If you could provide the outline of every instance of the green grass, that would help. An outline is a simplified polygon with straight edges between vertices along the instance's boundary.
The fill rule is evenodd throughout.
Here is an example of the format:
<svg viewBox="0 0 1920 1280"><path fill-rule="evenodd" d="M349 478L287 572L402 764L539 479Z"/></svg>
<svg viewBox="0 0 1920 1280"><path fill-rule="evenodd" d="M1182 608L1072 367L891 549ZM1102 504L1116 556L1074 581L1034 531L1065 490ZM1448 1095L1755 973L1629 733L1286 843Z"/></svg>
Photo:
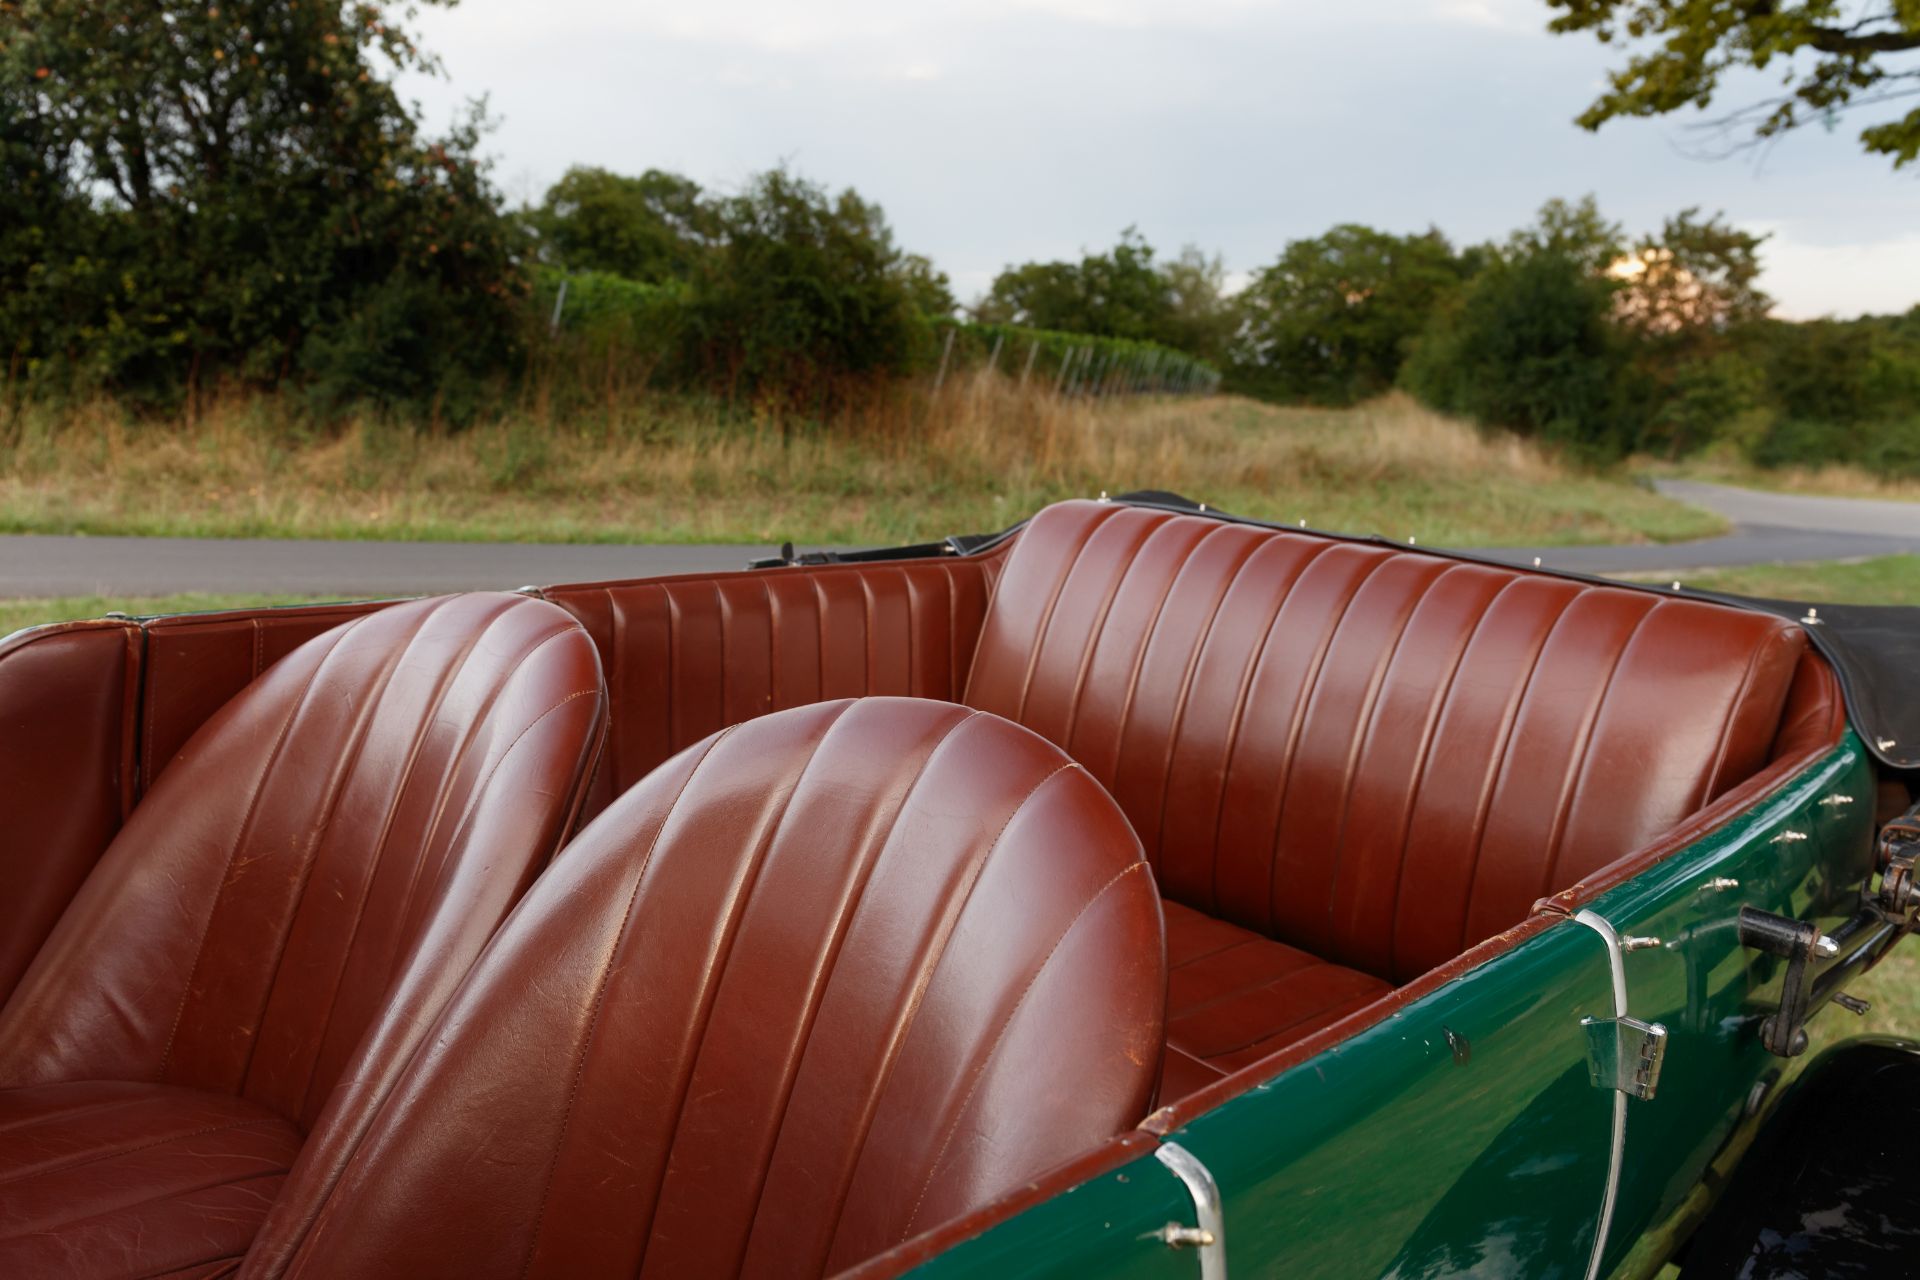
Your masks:
<svg viewBox="0 0 1920 1280"><path fill-rule="evenodd" d="M190 593L177 595L133 597L83 596L0 599L0 637L22 628L45 623L94 618L116 611L134 615L193 612L306 602L306 598L280 595Z"/></svg>
<svg viewBox="0 0 1920 1280"><path fill-rule="evenodd" d="M1691 588L1804 601L1920 605L1920 555L1897 555L1847 563L1780 564L1711 571L1688 575L1684 584Z"/></svg>

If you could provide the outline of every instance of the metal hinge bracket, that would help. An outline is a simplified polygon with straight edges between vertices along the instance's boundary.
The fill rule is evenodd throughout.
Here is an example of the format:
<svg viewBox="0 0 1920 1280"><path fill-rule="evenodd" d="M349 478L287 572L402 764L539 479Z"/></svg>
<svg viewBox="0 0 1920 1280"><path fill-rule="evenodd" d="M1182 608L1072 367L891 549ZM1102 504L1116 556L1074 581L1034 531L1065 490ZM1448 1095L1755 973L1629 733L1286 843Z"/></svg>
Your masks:
<svg viewBox="0 0 1920 1280"><path fill-rule="evenodd" d="M1595 1087L1619 1091L1631 1097L1647 1100L1655 1097L1669 1033L1663 1024L1647 1022L1630 1017L1599 1019L1588 1017L1581 1020L1587 1035L1590 1079Z"/></svg>

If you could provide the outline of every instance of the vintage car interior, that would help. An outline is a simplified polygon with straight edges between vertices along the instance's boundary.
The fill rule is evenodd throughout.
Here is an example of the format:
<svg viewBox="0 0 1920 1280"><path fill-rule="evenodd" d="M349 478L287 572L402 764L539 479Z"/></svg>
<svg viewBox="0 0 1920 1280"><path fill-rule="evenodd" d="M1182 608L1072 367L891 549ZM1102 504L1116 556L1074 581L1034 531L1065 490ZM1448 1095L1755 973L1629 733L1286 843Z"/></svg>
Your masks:
<svg viewBox="0 0 1920 1280"><path fill-rule="evenodd" d="M1839 743L1846 726L1837 676L1794 621L1710 601L1141 504L1080 500L1051 506L1006 536L954 553L398 602L70 624L22 632L0 647L0 797L20 838L0 853L0 1156L0 1275L573 1276L888 1273L915 1265L1091 1169L1372 1025L1723 822Z"/></svg>

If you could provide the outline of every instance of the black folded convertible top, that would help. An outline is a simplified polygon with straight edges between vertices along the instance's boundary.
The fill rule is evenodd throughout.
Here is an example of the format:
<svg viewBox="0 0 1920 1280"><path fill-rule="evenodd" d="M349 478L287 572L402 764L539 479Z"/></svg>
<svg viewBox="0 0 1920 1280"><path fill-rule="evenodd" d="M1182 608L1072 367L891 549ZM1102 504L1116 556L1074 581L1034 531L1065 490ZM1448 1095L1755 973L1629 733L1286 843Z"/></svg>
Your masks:
<svg viewBox="0 0 1920 1280"><path fill-rule="evenodd" d="M1872 753L1888 767L1920 770L1920 650L1920 607L1852 604L1818 604L1716 593L1681 592L1732 605L1769 612L1801 622L1820 651L1834 667L1844 693L1849 719Z"/></svg>

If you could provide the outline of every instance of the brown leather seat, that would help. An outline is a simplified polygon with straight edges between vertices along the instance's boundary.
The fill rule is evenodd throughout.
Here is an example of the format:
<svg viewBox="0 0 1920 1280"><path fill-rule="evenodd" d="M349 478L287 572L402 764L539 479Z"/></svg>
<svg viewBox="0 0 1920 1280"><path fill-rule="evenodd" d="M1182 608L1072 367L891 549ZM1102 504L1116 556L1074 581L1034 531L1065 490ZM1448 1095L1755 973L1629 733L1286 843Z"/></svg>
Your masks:
<svg viewBox="0 0 1920 1280"><path fill-rule="evenodd" d="M1139 1120L1148 1108L1160 1050L1164 972L1158 902L1135 835L1104 791L1049 743L997 718L930 701L878 698L786 710L720 734L672 759L597 818L529 893L448 1009L292 1257L292 1276L598 1277L819 1274L851 1264L985 1201Z"/></svg>
<svg viewBox="0 0 1920 1280"><path fill-rule="evenodd" d="M1166 899L1172 964L1168 1096L1280 1047L1523 919L1533 903L1646 844L1757 771L1767 760L1806 641L1799 627L1766 615L1398 550L1111 504L1077 502L1048 507L1026 527L1006 563L983 629L965 701L1025 724L1062 746L1110 790L1140 834Z"/></svg>
<svg viewBox="0 0 1920 1280"><path fill-rule="evenodd" d="M610 691L612 728L603 767L587 805L589 819L668 758L718 730L774 711L853 696L908 696L959 702L1000 557L985 556L809 566L549 588L545 597L577 616L600 649Z"/></svg>
<svg viewBox="0 0 1920 1280"><path fill-rule="evenodd" d="M404 604L367 616L302 646L246 689L189 741L110 845L0 1014L0 1275L134 1275L229 1263L245 1249L307 1133L319 1120L352 1133L502 917L568 833L603 728L604 699L595 652L583 630L555 606L517 596L474 595Z"/></svg>

